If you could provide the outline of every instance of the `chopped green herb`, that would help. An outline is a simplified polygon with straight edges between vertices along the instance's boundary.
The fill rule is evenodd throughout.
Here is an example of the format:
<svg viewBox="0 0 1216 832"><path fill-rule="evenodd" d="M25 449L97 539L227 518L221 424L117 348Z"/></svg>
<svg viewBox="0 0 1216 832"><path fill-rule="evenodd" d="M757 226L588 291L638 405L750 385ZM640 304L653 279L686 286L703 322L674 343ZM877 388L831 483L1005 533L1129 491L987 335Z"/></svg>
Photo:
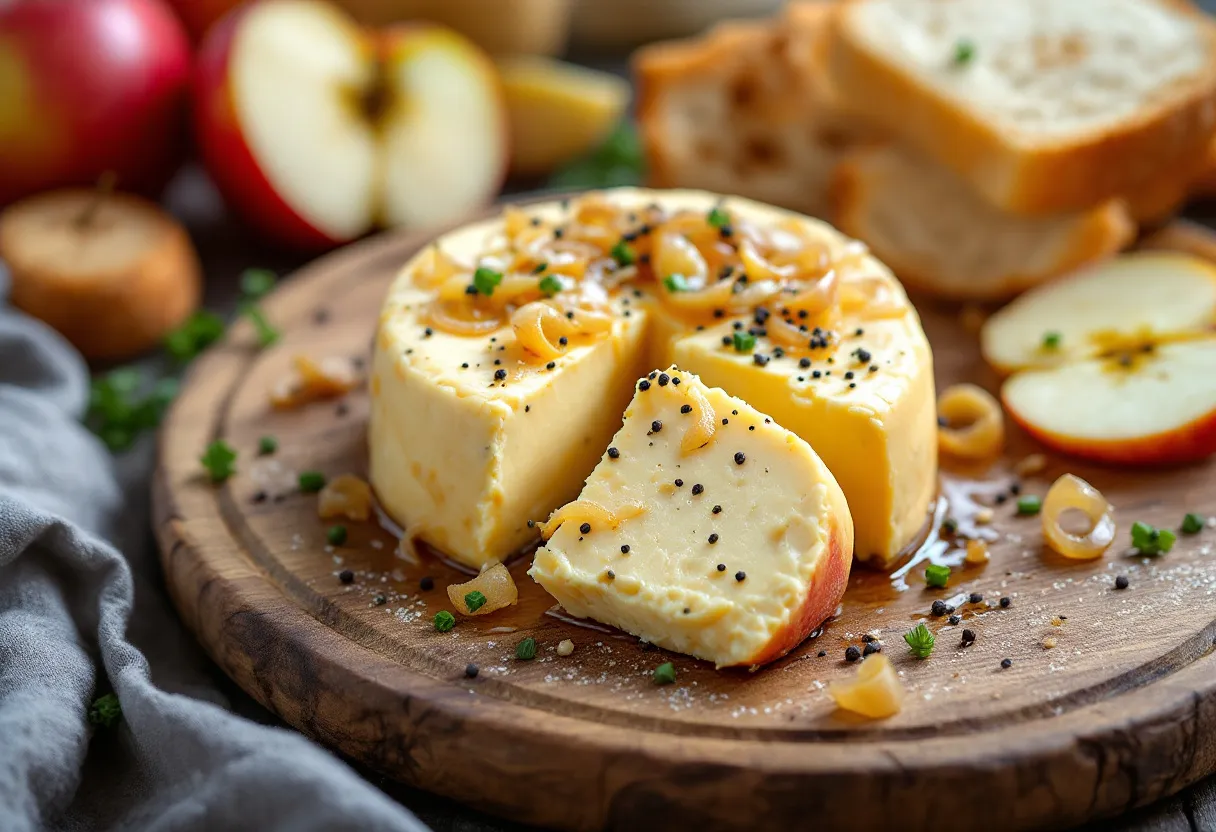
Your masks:
<svg viewBox="0 0 1216 832"><path fill-rule="evenodd" d="M734 349L738 352L743 353L751 352L756 343L756 339L754 335L741 330L735 330L732 337Z"/></svg>
<svg viewBox="0 0 1216 832"><path fill-rule="evenodd" d="M178 382L172 378L159 379L147 395L141 396L136 392L143 384L143 375L134 368L119 368L91 381L89 405L84 422L114 451L121 451L129 447L141 432L155 428L178 391Z"/></svg>
<svg viewBox="0 0 1216 832"><path fill-rule="evenodd" d="M690 290L686 277L681 274L671 274L664 278L663 283L666 288L669 292L681 292Z"/></svg>
<svg viewBox="0 0 1216 832"><path fill-rule="evenodd" d="M307 493L315 493L320 491L326 484L326 477L322 473L314 471L300 473L298 479L298 486L301 491Z"/></svg>
<svg viewBox="0 0 1216 832"><path fill-rule="evenodd" d="M182 364L188 363L209 346L217 341L223 336L225 329L224 321L217 315L206 310L196 312L184 322L166 335L164 342L165 349L173 359Z"/></svg>
<svg viewBox="0 0 1216 832"><path fill-rule="evenodd" d="M951 570L948 566L936 564L929 564L925 571L925 576L926 584L931 587L942 588L947 586L951 574Z"/></svg>
<svg viewBox="0 0 1216 832"><path fill-rule="evenodd" d="M259 346L263 348L271 346L279 340L281 334L269 322L260 308L254 302L244 302L238 308L238 313L249 319L255 330Z"/></svg>
<svg viewBox="0 0 1216 832"><path fill-rule="evenodd" d="M636 255L632 247L625 240L619 240L613 247L610 252L611 257L622 267L632 265L636 262Z"/></svg>
<svg viewBox="0 0 1216 832"><path fill-rule="evenodd" d="M503 277L502 273L486 267L478 267L475 271L473 277L473 285L479 293L487 296L492 295L497 286L501 284Z"/></svg>
<svg viewBox="0 0 1216 832"><path fill-rule="evenodd" d="M548 275L539 282L539 287L542 292L549 296L555 295L563 290L563 285L560 279L553 275Z"/></svg>
<svg viewBox="0 0 1216 832"><path fill-rule="evenodd" d="M1017 502L1017 514L1025 516L1036 515L1040 513L1042 502L1040 497L1032 495L1028 495L1019 498Z"/></svg>
<svg viewBox="0 0 1216 832"><path fill-rule="evenodd" d="M456 624L456 618L449 612L445 610L441 610L434 615L433 622L434 629L440 632L447 632L453 629Z"/></svg>
<svg viewBox="0 0 1216 832"><path fill-rule="evenodd" d="M109 728L114 726L122 718L122 707L116 694L110 693L97 698L92 704L88 712L88 719L92 724Z"/></svg>
<svg viewBox="0 0 1216 832"><path fill-rule="evenodd" d="M943 520L941 528L946 534L955 534L958 529L958 523L956 519L951 517L948 517Z"/></svg>
<svg viewBox="0 0 1216 832"><path fill-rule="evenodd" d="M967 39L960 39L955 44L952 62L955 66L963 66L967 64L974 58L975 52L975 46L973 42Z"/></svg>
<svg viewBox="0 0 1216 832"><path fill-rule="evenodd" d="M676 672L672 663L668 662L659 666L654 670L653 675L654 682L659 685L673 684L676 680Z"/></svg>
<svg viewBox="0 0 1216 832"><path fill-rule="evenodd" d="M544 272L548 267L548 262L541 262L535 266L532 270L532 274L540 274Z"/></svg>
<svg viewBox="0 0 1216 832"><path fill-rule="evenodd" d="M330 527L327 531L326 535L328 543L335 546L341 546L347 539L347 528L343 525L339 524Z"/></svg>
<svg viewBox="0 0 1216 832"><path fill-rule="evenodd" d="M277 451L278 447L277 439L273 436L268 435L260 438L259 443L259 453L263 455L268 455L273 454Z"/></svg>
<svg viewBox="0 0 1216 832"><path fill-rule="evenodd" d="M921 623L903 636L913 655L921 659L929 658L935 643L935 636L924 623Z"/></svg>
<svg viewBox="0 0 1216 832"><path fill-rule="evenodd" d="M1205 526L1205 518L1201 515L1194 513L1187 513L1184 518L1181 528L1182 532L1189 534L1195 534L1200 532Z"/></svg>
<svg viewBox="0 0 1216 832"><path fill-rule="evenodd" d="M644 159L641 144L636 131L628 121L623 121L605 143L588 156L576 161L551 176L548 185L553 188L581 189L622 186L640 184L643 177Z"/></svg>
<svg viewBox="0 0 1216 832"><path fill-rule="evenodd" d="M534 659L537 647L535 639L530 637L526 637L517 644L516 651L516 656L518 660L528 661Z"/></svg>
<svg viewBox="0 0 1216 832"><path fill-rule="evenodd" d="M487 600L486 596L479 591L475 591L468 593L464 596L465 605L470 613L474 612L485 604Z"/></svg>
<svg viewBox="0 0 1216 832"><path fill-rule="evenodd" d="M1176 535L1168 529L1159 529L1143 522L1137 521L1132 525L1131 534L1133 546L1143 555L1154 556L1167 553L1171 550L1176 540Z"/></svg>
<svg viewBox="0 0 1216 832"><path fill-rule="evenodd" d="M1042 341L1042 348L1049 350L1054 350L1060 347L1062 336L1059 332L1052 331L1044 334Z"/></svg>
<svg viewBox="0 0 1216 832"><path fill-rule="evenodd" d="M250 300L259 300L271 292L274 287L277 278L274 272L261 268L250 268L243 271L240 278L240 288L243 295Z"/></svg>
<svg viewBox="0 0 1216 832"><path fill-rule="evenodd" d="M715 207L708 212L707 219L708 224L716 228L721 228L730 224L730 219L726 211L719 207Z"/></svg>
<svg viewBox="0 0 1216 832"><path fill-rule="evenodd" d="M206 470L212 483L222 483L234 473L236 469L234 464L237 457L236 451L222 440L215 440L207 448L200 461Z"/></svg>

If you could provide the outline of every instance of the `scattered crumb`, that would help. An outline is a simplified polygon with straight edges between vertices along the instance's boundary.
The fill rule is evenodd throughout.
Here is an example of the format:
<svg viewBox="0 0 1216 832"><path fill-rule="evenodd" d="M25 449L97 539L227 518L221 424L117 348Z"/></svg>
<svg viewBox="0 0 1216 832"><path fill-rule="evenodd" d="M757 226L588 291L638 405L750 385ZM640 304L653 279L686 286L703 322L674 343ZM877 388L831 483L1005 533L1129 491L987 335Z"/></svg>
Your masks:
<svg viewBox="0 0 1216 832"><path fill-rule="evenodd" d="M557 654L564 657L571 655L574 651L574 643L569 639L565 639L558 644L557 649Z"/></svg>
<svg viewBox="0 0 1216 832"><path fill-rule="evenodd" d="M1025 457L1015 464L1013 469L1015 474L1022 477L1029 476L1042 472L1046 468L1047 460L1043 454L1032 454Z"/></svg>
<svg viewBox="0 0 1216 832"><path fill-rule="evenodd" d="M1051 649L1057 647L1057 639L1054 637L1046 637L1042 642L1042 646L1046 649Z"/></svg>
<svg viewBox="0 0 1216 832"><path fill-rule="evenodd" d="M972 539L967 542L965 560L968 564L982 564L989 562L989 554L987 545L985 541L978 539Z"/></svg>
<svg viewBox="0 0 1216 832"><path fill-rule="evenodd" d="M975 513L974 521L980 525L985 525L990 523L994 516L994 511L990 508L982 508Z"/></svg>

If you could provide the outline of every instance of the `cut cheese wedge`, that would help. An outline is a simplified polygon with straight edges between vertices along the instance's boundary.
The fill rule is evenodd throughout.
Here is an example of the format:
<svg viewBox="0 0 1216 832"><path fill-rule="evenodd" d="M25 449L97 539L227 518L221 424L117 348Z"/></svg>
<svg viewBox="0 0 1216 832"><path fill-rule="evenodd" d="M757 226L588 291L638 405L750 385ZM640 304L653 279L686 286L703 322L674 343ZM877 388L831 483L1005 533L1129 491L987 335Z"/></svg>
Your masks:
<svg viewBox="0 0 1216 832"><path fill-rule="evenodd" d="M834 612L845 590L854 530L845 497L832 474L807 443L743 401L704 385L695 375L672 368L640 380L621 427L575 503L558 511L548 544L538 550L530 574L572 615L610 624L657 645L714 662L718 667L760 665L784 655Z"/></svg>
<svg viewBox="0 0 1216 832"><path fill-rule="evenodd" d="M890 564L925 525L936 485L936 428L932 358L915 312L893 275L859 245L823 223L743 199L704 192L615 189L569 202L534 203L444 236L409 262L391 290L382 313L371 381L370 479L384 509L414 537L473 567L499 561L537 540L527 521L541 519L577 494L616 427L639 374L674 362L772 415L818 450L853 506L858 558Z"/></svg>

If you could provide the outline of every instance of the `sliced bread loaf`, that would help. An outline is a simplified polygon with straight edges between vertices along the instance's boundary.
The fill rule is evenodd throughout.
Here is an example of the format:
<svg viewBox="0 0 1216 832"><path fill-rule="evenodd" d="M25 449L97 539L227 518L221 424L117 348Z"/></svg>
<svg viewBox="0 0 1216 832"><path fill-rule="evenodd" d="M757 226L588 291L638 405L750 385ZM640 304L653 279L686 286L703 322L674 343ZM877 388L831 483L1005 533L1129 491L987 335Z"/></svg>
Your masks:
<svg viewBox="0 0 1216 832"><path fill-rule="evenodd" d="M830 175L844 151L871 133L827 107L817 86L825 25L833 3L793 3L786 17L765 21L731 21L695 39L656 44L637 52L633 63L638 99L637 114L651 186L702 189L748 197L823 218L828 210L827 191Z"/></svg>
<svg viewBox="0 0 1216 832"><path fill-rule="evenodd" d="M1088 262L1115 253L1132 239L1136 230L1122 202L1112 200L1088 211L1045 218L1021 217L1003 212L981 199L959 176L904 148L893 145L853 151L839 166L833 184L834 222L842 231L867 243L910 289L953 299L1002 300Z"/></svg>
<svg viewBox="0 0 1216 832"><path fill-rule="evenodd" d="M828 48L829 74L841 102L962 176L993 205L1015 213L1038 214L1083 210L1114 197L1141 192L1159 170L1179 170L1201 157L1216 127L1216 25L1183 0L849 0L833 16Z"/></svg>

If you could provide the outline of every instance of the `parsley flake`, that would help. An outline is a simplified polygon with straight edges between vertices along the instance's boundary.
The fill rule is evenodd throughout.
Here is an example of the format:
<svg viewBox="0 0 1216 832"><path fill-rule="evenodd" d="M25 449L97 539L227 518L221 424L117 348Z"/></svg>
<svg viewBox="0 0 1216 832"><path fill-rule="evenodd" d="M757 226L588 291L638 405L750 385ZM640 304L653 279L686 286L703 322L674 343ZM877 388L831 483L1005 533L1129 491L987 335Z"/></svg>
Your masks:
<svg viewBox="0 0 1216 832"><path fill-rule="evenodd" d="M740 330L736 330L732 337L734 349L738 352L743 353L750 353L755 346L756 340L754 335Z"/></svg>
<svg viewBox="0 0 1216 832"><path fill-rule="evenodd" d="M955 44L952 59L952 64L957 67L965 66L973 60L976 50L975 44L971 41L967 39L960 39Z"/></svg>
<svg viewBox="0 0 1216 832"><path fill-rule="evenodd" d="M653 673L653 679L656 685L665 685L674 683L676 680L676 672L672 663L668 662L657 667Z"/></svg>
<svg viewBox="0 0 1216 832"><path fill-rule="evenodd" d="M920 659L929 658L935 643L935 636L923 622L909 632L905 633L903 637L913 655Z"/></svg>
<svg viewBox="0 0 1216 832"><path fill-rule="evenodd" d="M118 698L113 692L97 698L92 704L88 712L88 719L92 724L108 728L112 727L122 718L122 708Z"/></svg>
<svg viewBox="0 0 1216 832"><path fill-rule="evenodd" d="M465 595L464 600L466 607L470 613L474 612L483 606L487 601L486 595L476 590Z"/></svg>
<svg viewBox="0 0 1216 832"><path fill-rule="evenodd" d="M1176 540L1176 535L1168 529L1159 529L1143 522L1137 521L1131 527L1132 545L1143 555L1155 556L1167 553L1171 550Z"/></svg>
<svg viewBox="0 0 1216 832"><path fill-rule="evenodd" d="M473 285L479 293L488 296L492 295L496 287L501 284L503 277L503 273L484 267L478 267L475 271L473 277Z"/></svg>
<svg viewBox="0 0 1216 832"><path fill-rule="evenodd" d="M527 636L516 645L516 658L523 661L529 661L535 658L537 647L535 639Z"/></svg>
<svg viewBox="0 0 1216 832"><path fill-rule="evenodd" d="M716 206L708 212L706 219L709 225L719 229L730 224L730 218L726 211L720 207Z"/></svg>
<svg viewBox="0 0 1216 832"><path fill-rule="evenodd" d="M685 276L681 274L671 274L664 278L663 283L668 292L681 292L688 291L690 287Z"/></svg>
<svg viewBox="0 0 1216 832"><path fill-rule="evenodd" d="M441 632L447 632L453 629L456 623L455 617L449 612L445 610L441 610L434 615L433 624L435 630Z"/></svg>
<svg viewBox="0 0 1216 832"><path fill-rule="evenodd" d="M217 484L226 481L236 470L235 463L237 456L236 451L222 440L215 440L207 448L200 461L203 466L207 471L211 482Z"/></svg>
<svg viewBox="0 0 1216 832"><path fill-rule="evenodd" d="M1198 533L1204 528L1205 522L1205 518L1201 515L1194 513L1187 513L1185 516L1181 526L1181 532L1188 534L1194 534Z"/></svg>
<svg viewBox="0 0 1216 832"><path fill-rule="evenodd" d="M938 588L943 588L947 586L951 574L951 570L948 566L936 564L929 564L925 571L925 578L927 586Z"/></svg>

